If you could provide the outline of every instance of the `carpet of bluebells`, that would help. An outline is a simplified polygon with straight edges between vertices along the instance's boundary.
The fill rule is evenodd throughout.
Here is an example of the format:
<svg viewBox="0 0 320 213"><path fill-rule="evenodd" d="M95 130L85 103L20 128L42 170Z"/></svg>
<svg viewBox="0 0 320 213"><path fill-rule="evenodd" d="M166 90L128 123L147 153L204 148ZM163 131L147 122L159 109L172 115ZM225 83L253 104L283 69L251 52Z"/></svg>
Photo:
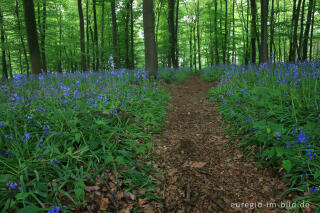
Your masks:
<svg viewBox="0 0 320 213"><path fill-rule="evenodd" d="M124 173L126 183L131 183L137 187L152 185L154 180L149 176L152 166L144 163L152 158L147 153L152 147L151 141L152 133L157 133L161 131L165 123L164 119L169 96L168 92L160 88L158 81L148 79L146 73L142 71L113 70L103 72L47 73L29 78L20 74L4 84L0 85L0 207L3 212L38 212L38 210L49 212L66 212L62 200L69 200L73 207L83 205L85 201L85 179L93 182L98 174L108 169L118 173Z"/></svg>
<svg viewBox="0 0 320 213"><path fill-rule="evenodd" d="M268 165L278 170L280 175L286 180L290 187L283 195L295 191L302 196L295 199L296 202L308 202L315 205L320 209L320 113L320 63L299 63L295 64L279 63L270 65L266 64L259 65L237 66L233 65L227 66L212 67L202 71L203 80L215 80L219 74L220 81L217 87L210 90L208 96L210 100L219 102L219 110L223 115L225 120L229 125L229 131L236 137L242 136L240 146L246 150L247 155L254 155L264 164Z"/></svg>

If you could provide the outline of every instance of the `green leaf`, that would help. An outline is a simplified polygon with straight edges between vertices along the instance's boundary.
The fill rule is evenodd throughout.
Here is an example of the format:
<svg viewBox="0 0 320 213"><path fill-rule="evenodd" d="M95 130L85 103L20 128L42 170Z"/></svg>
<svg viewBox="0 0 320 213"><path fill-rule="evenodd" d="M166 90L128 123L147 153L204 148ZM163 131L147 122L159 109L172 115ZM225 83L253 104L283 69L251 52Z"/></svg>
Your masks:
<svg viewBox="0 0 320 213"><path fill-rule="evenodd" d="M125 165L126 163L124 157L120 156L117 156L116 161L119 165L120 164Z"/></svg>
<svg viewBox="0 0 320 213"><path fill-rule="evenodd" d="M282 167L288 172L290 172L292 168L292 164L290 160L283 160L282 163Z"/></svg>
<svg viewBox="0 0 320 213"><path fill-rule="evenodd" d="M77 198L81 201L85 200L84 199L85 193L83 188L75 188L74 191L76 195Z"/></svg>
<svg viewBox="0 0 320 213"><path fill-rule="evenodd" d="M19 193L15 195L17 196L15 196L17 200L24 200L30 195L29 191L28 193Z"/></svg>
<svg viewBox="0 0 320 213"><path fill-rule="evenodd" d="M277 158L278 157L282 157L284 153L284 149L281 147L276 147Z"/></svg>
<svg viewBox="0 0 320 213"><path fill-rule="evenodd" d="M267 131L267 133L270 134L271 132L271 130L268 126Z"/></svg>
<svg viewBox="0 0 320 213"><path fill-rule="evenodd" d="M75 138L76 142L80 142L81 136L81 134L80 133L76 133L75 136Z"/></svg>
<svg viewBox="0 0 320 213"><path fill-rule="evenodd" d="M314 174L314 179L318 179L316 178L320 177L320 170L316 170L316 172Z"/></svg>
<svg viewBox="0 0 320 213"><path fill-rule="evenodd" d="M40 209L36 206L32 204L30 205L25 207L17 211L17 213L35 213L39 212Z"/></svg>

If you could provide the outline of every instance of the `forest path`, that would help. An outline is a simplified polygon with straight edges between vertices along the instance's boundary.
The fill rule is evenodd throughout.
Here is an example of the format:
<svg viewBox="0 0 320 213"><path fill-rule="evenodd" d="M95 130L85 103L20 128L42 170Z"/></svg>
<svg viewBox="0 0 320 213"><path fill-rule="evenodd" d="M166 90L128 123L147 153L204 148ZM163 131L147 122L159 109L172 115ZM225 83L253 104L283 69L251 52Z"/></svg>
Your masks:
<svg viewBox="0 0 320 213"><path fill-rule="evenodd" d="M165 204L161 212L197 212L201 213L212 212L279 212L270 207L265 206L269 203L273 203L279 200L279 194L284 191L285 186L277 174L273 173L268 169L256 165L254 161L242 158L243 154L238 148L236 143L228 141L228 136L223 136L223 128L221 124L221 116L218 115L215 103L210 103L206 98L207 92L215 84L201 81L199 76L194 76L189 78L186 82L178 83L174 86L169 88L172 96L167 115L168 127L155 144L155 149L160 155L158 159L158 163L167 174L164 178L164 192ZM261 202L265 207L256 211L249 208L241 207L231 208L232 203L253 203Z"/></svg>

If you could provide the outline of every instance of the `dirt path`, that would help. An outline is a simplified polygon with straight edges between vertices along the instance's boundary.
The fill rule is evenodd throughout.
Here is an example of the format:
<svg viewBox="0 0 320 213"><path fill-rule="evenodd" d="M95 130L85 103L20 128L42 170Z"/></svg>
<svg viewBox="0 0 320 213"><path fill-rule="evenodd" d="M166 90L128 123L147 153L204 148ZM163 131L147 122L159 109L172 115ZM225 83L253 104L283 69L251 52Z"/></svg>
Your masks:
<svg viewBox="0 0 320 213"><path fill-rule="evenodd" d="M205 82L200 80L199 76L195 76L188 79L186 82L178 84L170 89L171 90L172 98L167 119L169 123L167 130L163 133L156 146L156 150L160 152L159 164L163 167L163 171L168 173L165 177L164 186L165 196L165 205L162 212L197 212L202 213L211 212L279 212L270 207L266 208L267 204L278 201L279 195L283 190L285 186L276 173L272 173L268 170L256 165L253 161L241 158L243 155L235 143L231 143L222 133L221 118L216 111L216 104L208 102L206 99L207 92L215 84ZM230 208L238 202L249 203L247 204L262 202L265 208L255 211L249 208L242 207Z"/></svg>

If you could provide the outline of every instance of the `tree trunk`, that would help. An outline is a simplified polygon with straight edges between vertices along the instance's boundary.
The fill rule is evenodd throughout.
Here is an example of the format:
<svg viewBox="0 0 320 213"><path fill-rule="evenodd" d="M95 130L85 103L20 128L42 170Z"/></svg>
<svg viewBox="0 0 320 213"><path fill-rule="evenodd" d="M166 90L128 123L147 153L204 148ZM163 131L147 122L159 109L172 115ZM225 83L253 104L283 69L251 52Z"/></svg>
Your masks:
<svg viewBox="0 0 320 213"><path fill-rule="evenodd" d="M154 27L154 17L153 4L153 0L149 0L147 1L143 1L143 16L144 34L145 54L145 70L148 74L150 78L155 77L157 76L158 68L157 50L156 47Z"/></svg>
<svg viewBox="0 0 320 213"><path fill-rule="evenodd" d="M46 29L46 11L47 6L46 5L46 0L43 0L43 4L42 19L41 28L40 37L40 41L41 53L42 61L44 72L48 71L47 70L46 56L45 47Z"/></svg>
<svg viewBox="0 0 320 213"><path fill-rule="evenodd" d="M33 0L23 0L24 12L26 29L27 33L28 46L29 48L31 65L33 74L37 74L41 73L41 69L43 68L42 63L39 47L37 30L36 27L35 15L34 6Z"/></svg>
<svg viewBox="0 0 320 213"><path fill-rule="evenodd" d="M62 70L62 12L60 8L59 15L59 57L58 72L60 72L61 74Z"/></svg>
<svg viewBox="0 0 320 213"><path fill-rule="evenodd" d="M130 3L129 0L126 4L126 8L125 25L125 52L126 50L125 58L126 68L128 69L130 68L129 55L129 15Z"/></svg>
<svg viewBox="0 0 320 213"><path fill-rule="evenodd" d="M256 39L257 35L256 22L257 11L256 2L255 0L251 0L251 12L252 16L251 25L251 62L255 64L256 62Z"/></svg>
<svg viewBox="0 0 320 213"><path fill-rule="evenodd" d="M169 0L168 5L168 18L169 36L169 45L170 43L169 54L170 62L169 66L170 68L172 64L175 67L175 47L175 35L174 18L174 12L175 0Z"/></svg>
<svg viewBox="0 0 320 213"><path fill-rule="evenodd" d="M85 71L87 69L86 66L85 48L85 42L84 27L84 23L82 7L82 0L78 0L78 9L80 25L80 43L81 55L81 59L82 71Z"/></svg>
<svg viewBox="0 0 320 213"><path fill-rule="evenodd" d="M100 62L101 60L101 69L99 70L103 70L104 68L104 40L104 27L105 11L105 0L102 0L101 17L101 54L100 58L101 56Z"/></svg>
<svg viewBox="0 0 320 213"><path fill-rule="evenodd" d="M86 59L88 69L90 70L90 48L89 27L90 20L89 19L89 0L87 0L86 3L86 32L87 48L87 61ZM94 69L94 68L95 67L91 68Z"/></svg>
<svg viewBox="0 0 320 213"><path fill-rule="evenodd" d="M179 18L178 20L179 16L179 4L180 0L176 0L177 4L176 5L176 17L175 17L176 19L175 26L174 36L175 40L174 38L175 45L174 43L175 51L175 62L174 66L176 69L179 65L179 57L178 40L178 26Z"/></svg>
<svg viewBox="0 0 320 213"><path fill-rule="evenodd" d="M302 8L300 22L300 31L299 44L297 52L298 54L298 60L301 61L302 57L302 45L303 37L304 21L304 12L305 4L305 0L303 0L302 4Z"/></svg>
<svg viewBox="0 0 320 213"><path fill-rule="evenodd" d="M268 0L261 0L261 40L260 59L260 63L264 63L268 61L268 32L267 28L268 14Z"/></svg>
<svg viewBox="0 0 320 213"><path fill-rule="evenodd" d="M216 65L217 64L221 63L219 61L219 56L218 41L218 36L217 21L217 0L215 0L214 5L215 9L213 10L215 10L214 15L215 13L214 18L214 23L215 39L215 52L216 58L215 56L216 61Z"/></svg>
<svg viewBox="0 0 320 213"><path fill-rule="evenodd" d="M201 48L200 43L201 45L200 36L200 7L199 3L200 4L199 0L197 2L197 33L198 49L198 56L199 70L201 70L202 69L201 64Z"/></svg>
<svg viewBox="0 0 320 213"><path fill-rule="evenodd" d="M228 43L227 38L228 31L227 28L228 12L228 0L225 0L225 27L224 38L223 53L223 63L226 64L226 59L227 43Z"/></svg>
<svg viewBox="0 0 320 213"><path fill-rule="evenodd" d="M2 79L8 79L8 70L6 60L5 42L5 37L4 32L5 34L4 27L4 20L2 19L4 19L1 9L0 12L0 19L1 35L1 39L2 55L2 67L3 71L2 75Z"/></svg>
<svg viewBox="0 0 320 213"><path fill-rule="evenodd" d="M119 64L118 60L117 47L117 24L116 17L115 4L115 0L112 0L111 3L112 20L112 24L113 42L113 59L115 68L118 68Z"/></svg>
<svg viewBox="0 0 320 213"><path fill-rule="evenodd" d="M192 26L190 26L190 32L189 43L190 57L190 66L191 70L193 67L192 60L193 60L192 57L193 54L192 50L193 52L192 45L192 32L193 34L192 30Z"/></svg>
<svg viewBox="0 0 320 213"><path fill-rule="evenodd" d="M22 46L24 57L27 70L27 76L29 76L29 63L28 61L26 49L24 41L21 30L21 25L19 9L19 2L20 1L16 0L16 6L15 11L17 19L18 31L20 39L21 44Z"/></svg>
<svg viewBox="0 0 320 213"><path fill-rule="evenodd" d="M163 0L160 0L160 4L157 15L157 19L156 30L156 43L158 43L158 36L159 26L160 20L161 12L163 5Z"/></svg>
<svg viewBox="0 0 320 213"><path fill-rule="evenodd" d="M234 64L236 63L235 58L235 13L234 15L235 11L235 0L233 0L232 13L233 13L232 17L233 21L232 28L233 26L232 39L232 63Z"/></svg>
<svg viewBox="0 0 320 213"><path fill-rule="evenodd" d="M270 23L270 57L272 61L275 57L273 50L273 47L272 49L274 42L274 0L272 0L271 12Z"/></svg>
<svg viewBox="0 0 320 213"><path fill-rule="evenodd" d="M315 17L313 16L315 16L316 2L315 0L314 2L312 16L311 32L310 42L309 57L310 61L312 61L312 52L313 40L314 22Z"/></svg>
<svg viewBox="0 0 320 213"><path fill-rule="evenodd" d="M307 60L308 48L309 33L310 29L311 20L312 16L313 4L313 0L309 0L308 11L307 19L304 35L303 46L303 50L302 59L303 61Z"/></svg>
<svg viewBox="0 0 320 213"><path fill-rule="evenodd" d="M97 71L99 70L99 59L100 53L99 55L98 39L97 21L96 8L96 0L93 0L93 7L94 23L94 35L95 51L95 55L96 65L94 69Z"/></svg>
<svg viewBox="0 0 320 213"><path fill-rule="evenodd" d="M292 17L293 23L292 21L293 26L293 30L291 42L290 46L289 61L291 62L295 62L296 57L297 41L298 37L297 36L297 32L300 10L301 4L301 0L299 0L296 10L295 7L294 8L293 19ZM295 5L296 0L294 1L294 5Z"/></svg>
<svg viewBox="0 0 320 213"><path fill-rule="evenodd" d="M133 0L131 0L130 7L131 15L130 13L131 19L131 46L131 69L134 70L135 66L134 57L135 59L134 54L134 24L133 9Z"/></svg>
<svg viewBox="0 0 320 213"><path fill-rule="evenodd" d="M197 54L196 43L197 43L196 38L196 21L194 22L193 31L193 36L194 42L193 40L194 45L193 49L194 57L193 56L194 60L194 67L196 72L197 68L197 57L196 52Z"/></svg>

